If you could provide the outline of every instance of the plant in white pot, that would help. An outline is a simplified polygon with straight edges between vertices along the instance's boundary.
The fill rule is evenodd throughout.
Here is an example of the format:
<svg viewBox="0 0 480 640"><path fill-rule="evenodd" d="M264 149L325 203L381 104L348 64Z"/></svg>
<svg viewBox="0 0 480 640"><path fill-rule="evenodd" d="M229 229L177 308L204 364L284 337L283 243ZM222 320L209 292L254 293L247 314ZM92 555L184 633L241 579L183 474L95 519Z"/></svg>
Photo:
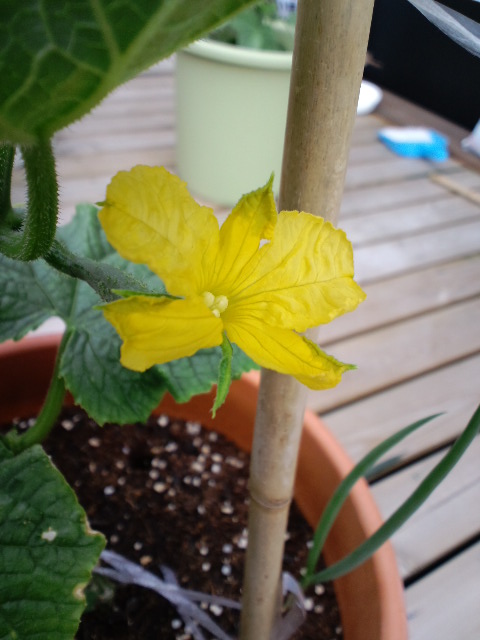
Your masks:
<svg viewBox="0 0 480 640"><path fill-rule="evenodd" d="M289 91L296 9L296 2L265 0L239 14L222 27L177 53L176 61L177 124L176 157L179 175L188 182L191 191L207 201L232 206L236 203L239 193L246 193L252 184L259 184L266 175L274 174L273 192L278 196ZM357 113L362 114L371 112L381 100L381 90L370 82L362 81L358 100Z"/></svg>
<svg viewBox="0 0 480 640"><path fill-rule="evenodd" d="M0 637L64 639L73 637L83 605L83 589L104 545L100 536L91 532L72 494L39 445L51 429L62 406L66 388L98 423L142 421L156 406L167 389L181 398L188 368L199 371L202 388L188 389L188 395L211 387L212 377L218 380L213 412L224 402L235 363L238 373L252 365L248 356L231 346L233 341L263 367L252 453L251 510L240 638L270 639L273 628L286 639L292 630L285 624L302 595L281 605L278 597L286 520L292 495L305 405L305 386L329 388L350 368L321 351L314 336L299 333L355 308L365 295L353 280L353 255L344 233L333 226L341 195L346 158L367 41L372 1L326 0L320 9L314 0L303 0L299 14L302 38L295 50L298 64L288 125L279 214L275 204L270 183L242 198L221 229L210 209L197 205L180 179L157 167L138 167L113 177L101 207L84 205L70 225L57 229L58 191L51 141L53 133L82 115L120 82L199 35L238 7L238 2L217 0L201 11L190 2L125 4L120 15L113 0L95 8L86 0L58 11L31 3L30 13L10 5L1 17L8 28L0 63L4 76L0 128L3 143L0 155L1 338L18 340L53 312L66 320L66 330L56 355L51 383L38 419L23 433L12 428L0 439L0 559L3 576L0 592ZM478 414L440 471L350 558L318 575L316 565L322 540L352 484L381 453L378 449L352 474L335 497L316 536L303 587L343 574L365 560L407 516L463 451L478 428ZM26 209L11 206L10 195L11 174L16 145L21 147L27 176L28 198ZM120 581L144 579L145 571L110 553L102 555ZM326 24L336 51L328 52L329 40L314 37L318 24ZM348 74L349 82L335 82L321 71L334 61L334 77ZM314 89L324 90L327 85L336 86L319 105ZM27 57L18 59L16 46L30 43Z"/></svg>
<svg viewBox="0 0 480 640"><path fill-rule="evenodd" d="M179 175L187 181L193 193L213 202L233 206L241 193L245 193L273 172L275 176L274 193L278 193L290 78L295 13L290 19L282 19L278 16L275 2L265 1L239 14L221 28L176 54L177 130L176 152Z"/></svg>

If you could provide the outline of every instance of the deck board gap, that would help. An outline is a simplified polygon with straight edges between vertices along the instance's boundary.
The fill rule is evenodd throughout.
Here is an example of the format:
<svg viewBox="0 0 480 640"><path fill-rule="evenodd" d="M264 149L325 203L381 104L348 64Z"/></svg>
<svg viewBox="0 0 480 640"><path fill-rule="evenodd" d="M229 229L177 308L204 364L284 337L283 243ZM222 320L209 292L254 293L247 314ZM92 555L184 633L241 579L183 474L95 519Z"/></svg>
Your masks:
<svg viewBox="0 0 480 640"><path fill-rule="evenodd" d="M463 541L458 546L454 547L433 562L423 567L419 570L409 575L404 578L404 587L407 589L416 583L422 580L446 564L457 556L463 553L473 547L480 542L480 531L478 533Z"/></svg>

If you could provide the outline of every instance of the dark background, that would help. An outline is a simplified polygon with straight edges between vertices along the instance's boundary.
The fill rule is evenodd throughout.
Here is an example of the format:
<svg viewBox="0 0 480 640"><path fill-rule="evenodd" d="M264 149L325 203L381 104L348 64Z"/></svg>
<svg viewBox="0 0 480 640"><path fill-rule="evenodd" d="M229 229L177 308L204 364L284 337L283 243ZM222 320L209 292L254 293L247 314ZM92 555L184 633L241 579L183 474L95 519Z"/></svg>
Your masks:
<svg viewBox="0 0 480 640"><path fill-rule="evenodd" d="M470 53L451 40L432 24L414 7L406 0L376 0L374 10L368 50L382 67L367 66L364 77L385 88L470 130L474 127L480 117L480 58ZM475 20L480 22L480 3L470 0L442 0L442 4L446 5Z"/></svg>

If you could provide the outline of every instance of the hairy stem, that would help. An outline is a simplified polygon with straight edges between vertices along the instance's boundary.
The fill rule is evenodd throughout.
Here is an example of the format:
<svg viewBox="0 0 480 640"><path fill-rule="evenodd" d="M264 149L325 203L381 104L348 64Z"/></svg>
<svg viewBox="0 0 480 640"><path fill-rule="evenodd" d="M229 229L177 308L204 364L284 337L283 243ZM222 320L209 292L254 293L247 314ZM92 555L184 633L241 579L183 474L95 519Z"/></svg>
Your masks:
<svg viewBox="0 0 480 640"><path fill-rule="evenodd" d="M338 216L366 51L374 0L299 0L296 38L293 58L291 84L280 193L279 210L297 209L310 212L335 222ZM250 471L250 486L252 494L240 640L267 640L271 638L273 622L279 613L279 579L281 574L285 529L294 484L296 463L307 391L294 379L269 371L262 371L262 376Z"/></svg>
<svg viewBox="0 0 480 640"><path fill-rule="evenodd" d="M13 146L6 144L2 144L0 147L0 223L4 221L11 209L11 181L15 150Z"/></svg>
<svg viewBox="0 0 480 640"><path fill-rule="evenodd" d="M56 230L58 211L58 188L54 155L50 140L39 140L33 146L23 147L22 151L25 167L27 183L28 200L26 216L22 228L18 231L3 227L0 231L0 250L10 258L26 261L34 260L46 254L52 245Z"/></svg>
<svg viewBox="0 0 480 640"><path fill-rule="evenodd" d="M129 274L113 266L76 255L60 242L55 240L50 250L44 258L46 262L62 273L84 281L92 287L105 302L109 302L119 298L112 290L116 289L121 290L130 289L142 292L147 292L145 286Z"/></svg>

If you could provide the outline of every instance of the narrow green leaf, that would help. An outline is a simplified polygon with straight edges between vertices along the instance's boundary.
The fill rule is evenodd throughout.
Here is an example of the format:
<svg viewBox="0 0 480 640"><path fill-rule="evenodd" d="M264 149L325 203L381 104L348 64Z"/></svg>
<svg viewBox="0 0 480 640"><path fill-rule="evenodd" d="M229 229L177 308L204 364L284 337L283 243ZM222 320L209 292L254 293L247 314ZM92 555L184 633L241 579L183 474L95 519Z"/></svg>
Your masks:
<svg viewBox="0 0 480 640"><path fill-rule="evenodd" d="M154 297L158 297L170 299L181 299L177 296L173 296L165 292L150 292L152 291L145 292L137 290L117 289L113 289L113 293L114 293L123 298L128 298L138 296L140 295Z"/></svg>
<svg viewBox="0 0 480 640"><path fill-rule="evenodd" d="M304 579L307 583L313 574L320 557L324 544L338 514L353 487L360 478L364 477L379 459L393 447L416 430L442 414L434 414L411 424L384 440L358 462L352 470L339 485L328 503L316 528L312 547L307 558L307 571Z"/></svg>
<svg viewBox="0 0 480 640"><path fill-rule="evenodd" d="M438 486L458 462L478 433L480 428L480 406L479 406L463 432L448 452L411 495L369 539L344 558L326 569L304 580L304 586L335 579L348 573L370 558L418 509Z"/></svg>
<svg viewBox="0 0 480 640"><path fill-rule="evenodd" d="M221 347L222 351L222 357L220 361L218 373L217 391L213 407L212 408L212 415L215 419L216 412L225 401L229 390L232 379L232 370L233 348L225 333Z"/></svg>
<svg viewBox="0 0 480 640"><path fill-rule="evenodd" d="M0 444L0 576L0 638L16 638L24 640L70 640L74 637L85 603L83 591L90 579L92 571L104 547L104 537L89 530L85 514L72 491L40 446L36 445L14 457L9 453L5 456Z"/></svg>

